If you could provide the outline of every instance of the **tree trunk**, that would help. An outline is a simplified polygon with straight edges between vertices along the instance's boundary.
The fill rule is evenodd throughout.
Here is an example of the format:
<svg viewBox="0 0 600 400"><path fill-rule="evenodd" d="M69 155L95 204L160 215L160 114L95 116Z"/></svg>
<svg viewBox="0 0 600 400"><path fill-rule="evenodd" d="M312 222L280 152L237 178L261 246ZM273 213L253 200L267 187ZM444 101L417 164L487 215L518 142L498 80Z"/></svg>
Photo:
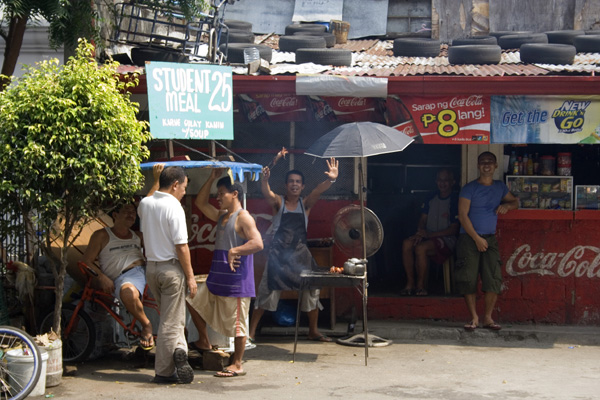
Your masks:
<svg viewBox="0 0 600 400"><path fill-rule="evenodd" d="M25 15L23 16L15 16L11 18L9 25L8 38L7 37L4 56L4 60L1 71L1 75L13 76L21 49L29 15ZM10 79L5 78L0 81L0 92L10 83Z"/></svg>

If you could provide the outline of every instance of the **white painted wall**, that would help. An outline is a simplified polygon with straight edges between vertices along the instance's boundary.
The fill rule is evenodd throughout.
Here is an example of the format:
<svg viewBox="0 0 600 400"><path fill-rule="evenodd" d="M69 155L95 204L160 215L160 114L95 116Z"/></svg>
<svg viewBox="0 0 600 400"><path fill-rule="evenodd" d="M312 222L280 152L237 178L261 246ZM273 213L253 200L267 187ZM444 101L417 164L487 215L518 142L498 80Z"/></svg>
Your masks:
<svg viewBox="0 0 600 400"><path fill-rule="evenodd" d="M64 52L62 48L56 51L50 48L48 37L48 26L29 26L26 30L17 66L13 74L15 76L22 76L22 65L32 65L39 61L48 60L52 58L57 58L60 64L64 64ZM4 61L5 44L4 40L0 40L0 63Z"/></svg>

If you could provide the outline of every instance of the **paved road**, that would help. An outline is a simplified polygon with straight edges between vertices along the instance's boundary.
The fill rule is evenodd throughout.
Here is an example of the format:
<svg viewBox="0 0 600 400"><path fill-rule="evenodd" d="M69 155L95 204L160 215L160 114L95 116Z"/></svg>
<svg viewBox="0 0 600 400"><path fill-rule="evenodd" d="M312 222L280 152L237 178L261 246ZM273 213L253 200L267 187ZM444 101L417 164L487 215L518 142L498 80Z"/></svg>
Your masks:
<svg viewBox="0 0 600 400"><path fill-rule="evenodd" d="M226 379L212 377L213 372L197 370L194 382L189 385L160 386L148 383L153 375L153 369L136 367L139 361L122 361L123 351L78 366L77 376L63 378L60 386L48 389L47 394L53 394L55 399L166 399L208 396L212 399L236 398L241 399L322 399L328 397L337 397L347 399L472 399L598 399L600 391L600 347L563 343L552 343L533 341L501 341L501 346L489 337L480 343L443 339L420 343L414 341L369 349L368 367L364 365L364 349L329 343L325 344L299 340L296 363L292 363L293 337L284 336L261 337L258 347L246 352L246 376Z"/></svg>

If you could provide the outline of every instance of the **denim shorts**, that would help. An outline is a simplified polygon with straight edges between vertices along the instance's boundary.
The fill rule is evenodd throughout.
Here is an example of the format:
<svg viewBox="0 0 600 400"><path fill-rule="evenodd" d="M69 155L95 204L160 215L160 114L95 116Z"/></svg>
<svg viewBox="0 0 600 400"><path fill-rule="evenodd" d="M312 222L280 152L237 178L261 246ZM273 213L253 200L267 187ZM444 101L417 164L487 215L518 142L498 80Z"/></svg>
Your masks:
<svg viewBox="0 0 600 400"><path fill-rule="evenodd" d="M142 266L137 266L129 270L128 270L117 277L114 281L115 291L113 295L121 302L120 294L121 288L124 284L129 283L135 286L138 291L139 291L140 297L143 296L146 284L146 279L145 268Z"/></svg>

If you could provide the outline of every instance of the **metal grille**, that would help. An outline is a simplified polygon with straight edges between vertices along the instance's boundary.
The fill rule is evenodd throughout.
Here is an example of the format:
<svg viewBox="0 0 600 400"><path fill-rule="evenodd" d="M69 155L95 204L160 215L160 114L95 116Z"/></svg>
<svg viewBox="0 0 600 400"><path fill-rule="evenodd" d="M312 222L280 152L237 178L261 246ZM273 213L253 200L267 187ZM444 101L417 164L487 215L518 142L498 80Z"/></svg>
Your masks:
<svg viewBox="0 0 600 400"><path fill-rule="evenodd" d="M200 50L201 46L208 44L209 48L205 58L212 62L216 62L216 51L221 43L227 44L228 28L223 24L225 1L222 0L213 5L210 14L200 13L198 17L186 20L180 11L166 7L154 7L134 2L126 3L120 3L115 6L116 12L119 17L115 40L117 42L137 46L147 46L174 50L188 55L199 56L205 56ZM223 41L220 40L223 33Z"/></svg>
<svg viewBox="0 0 600 400"><path fill-rule="evenodd" d="M0 276L4 277L6 273L6 263L9 261L18 261L25 262L27 253L26 248L26 235L24 227L21 234L20 234L3 237L0 237L0 249L1 253L0 266ZM23 222L21 217L13 215L4 214L0 220L0 222L3 226L20 228L18 227L23 227Z"/></svg>

